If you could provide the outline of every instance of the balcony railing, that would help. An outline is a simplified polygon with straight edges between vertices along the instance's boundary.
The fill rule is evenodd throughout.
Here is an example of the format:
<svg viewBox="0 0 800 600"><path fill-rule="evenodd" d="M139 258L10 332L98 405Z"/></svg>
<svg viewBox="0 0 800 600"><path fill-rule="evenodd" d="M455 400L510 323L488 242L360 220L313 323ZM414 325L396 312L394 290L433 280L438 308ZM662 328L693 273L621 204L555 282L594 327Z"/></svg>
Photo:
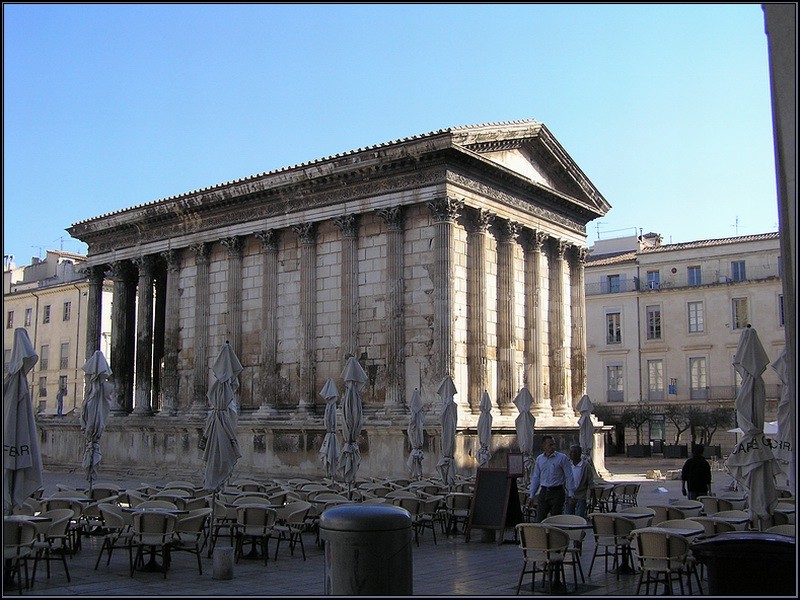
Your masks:
<svg viewBox="0 0 800 600"><path fill-rule="evenodd" d="M776 275L769 275L761 277L748 277L737 282L730 277L711 274L703 277L700 284L690 284L687 275L668 275L658 282L651 282L641 281L635 277L629 280L622 280L610 286L608 281L585 283L585 295L589 296L636 291L654 292L679 288L727 285L743 282L774 280L781 279Z"/></svg>

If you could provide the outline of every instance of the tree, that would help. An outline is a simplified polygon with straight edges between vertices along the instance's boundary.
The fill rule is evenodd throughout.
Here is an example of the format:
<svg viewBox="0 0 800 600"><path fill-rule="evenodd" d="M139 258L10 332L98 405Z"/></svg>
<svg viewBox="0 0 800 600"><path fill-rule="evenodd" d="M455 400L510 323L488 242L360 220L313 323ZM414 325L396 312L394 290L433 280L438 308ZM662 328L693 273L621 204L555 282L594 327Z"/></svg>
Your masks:
<svg viewBox="0 0 800 600"><path fill-rule="evenodd" d="M624 410L620 418L621 422L627 427L635 428L636 434L636 444L641 445L641 429L650 419L652 412L650 408L642 403L639 403L636 408L629 408Z"/></svg>
<svg viewBox="0 0 800 600"><path fill-rule="evenodd" d="M701 431L700 436L701 443L709 448L712 444L712 438L717 429L729 427L733 422L733 416L729 408L715 408L710 410L706 410L704 420L700 426Z"/></svg>
<svg viewBox="0 0 800 600"><path fill-rule="evenodd" d="M681 442L681 435L691 427L690 414L687 406L674 404L669 404L664 407L664 417L672 423L676 430L675 445L679 445Z"/></svg>
<svg viewBox="0 0 800 600"><path fill-rule="evenodd" d="M593 413L598 420L608 425L614 423L619 422L619 418L613 411L610 407L604 404L599 404L594 406Z"/></svg>

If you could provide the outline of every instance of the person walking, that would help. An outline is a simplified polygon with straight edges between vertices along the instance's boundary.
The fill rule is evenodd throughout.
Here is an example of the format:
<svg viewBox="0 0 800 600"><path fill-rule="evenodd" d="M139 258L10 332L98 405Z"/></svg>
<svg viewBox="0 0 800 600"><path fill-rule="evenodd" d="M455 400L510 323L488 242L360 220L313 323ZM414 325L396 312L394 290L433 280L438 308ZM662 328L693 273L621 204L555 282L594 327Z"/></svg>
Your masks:
<svg viewBox="0 0 800 600"><path fill-rule="evenodd" d="M538 499L536 515L536 521L540 522L548 516L562 514L566 500L574 502L575 485L569 458L563 453L556 451L555 439L550 435L544 435L542 442L543 452L536 457L532 475L528 502L533 505L538 491Z"/></svg>
<svg viewBox="0 0 800 600"><path fill-rule="evenodd" d="M681 474L682 486L682 494L686 496L690 500L696 500L698 496L709 494L711 482L711 469L710 465L704 456L704 445L698 444L693 446L692 455L683 465Z"/></svg>
<svg viewBox="0 0 800 600"><path fill-rule="evenodd" d="M591 490L595 487L594 483L596 472L591 461L582 456L582 448L578 445L572 445L569 451L570 467L574 484L574 497L567 500L564 506L564 513L586 517L588 501Z"/></svg>

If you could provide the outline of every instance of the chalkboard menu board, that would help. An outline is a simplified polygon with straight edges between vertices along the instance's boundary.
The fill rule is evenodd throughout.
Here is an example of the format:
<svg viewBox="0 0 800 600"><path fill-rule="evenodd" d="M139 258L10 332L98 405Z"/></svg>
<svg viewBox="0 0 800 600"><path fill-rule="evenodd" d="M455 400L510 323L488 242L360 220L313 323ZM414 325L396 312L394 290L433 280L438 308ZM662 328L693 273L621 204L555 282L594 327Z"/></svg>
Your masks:
<svg viewBox="0 0 800 600"><path fill-rule="evenodd" d="M497 543L502 543L506 528L512 527L523 520L520 506L515 477L509 475L507 469L497 468L478 468L466 534L466 541L469 541L472 528L498 530Z"/></svg>

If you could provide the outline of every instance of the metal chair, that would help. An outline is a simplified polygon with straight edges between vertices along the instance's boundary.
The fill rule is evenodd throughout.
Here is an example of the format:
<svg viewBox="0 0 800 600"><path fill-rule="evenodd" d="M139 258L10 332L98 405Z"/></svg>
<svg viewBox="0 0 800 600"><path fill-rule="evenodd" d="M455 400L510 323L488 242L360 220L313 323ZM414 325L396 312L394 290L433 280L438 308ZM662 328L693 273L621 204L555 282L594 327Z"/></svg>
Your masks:
<svg viewBox="0 0 800 600"><path fill-rule="evenodd" d="M102 504L99 508L103 521L103 540L95 566L96 571L104 552L107 552L107 566L109 565L114 549L127 549L129 557L129 569L132 565L133 514L125 511L119 506L111 504Z"/></svg>
<svg viewBox="0 0 800 600"><path fill-rule="evenodd" d="M464 533L468 523L472 499L472 493L450 492L445 497L446 525L446 533ZM459 523L462 529L459 532Z"/></svg>
<svg viewBox="0 0 800 600"><path fill-rule="evenodd" d="M202 549L201 540L206 534L206 526L212 512L212 508L206 507L192 510L185 516L179 516L176 521L170 548L171 551L187 552L196 555L199 573L202 576L202 566L200 554Z"/></svg>
<svg viewBox="0 0 800 600"><path fill-rule="evenodd" d="M28 560L34 556L34 546L37 536L37 530L33 523L22 520L4 520L3 527L4 549L4 584L7 570L9 574L9 584L13 579L13 575L16 575L17 583L21 594L22 590L30 586L28 567ZM25 576L24 587L22 578L23 566Z"/></svg>
<svg viewBox="0 0 800 600"><path fill-rule="evenodd" d="M665 593L671 596L673 581L677 580L680 586L680 594L684 595L683 579L686 575L690 596L691 592L691 568L688 561L689 553L689 541L685 537L657 527L652 527L634 530L631 535L639 564L640 572L636 593L639 594L643 583L647 584L645 594L650 594L650 584L654 582L654 593L658 594L658 583L663 583Z"/></svg>
<svg viewBox="0 0 800 600"><path fill-rule="evenodd" d="M70 549L69 538L70 538L69 527L74 514L71 509L54 509L40 513L40 516L50 518L51 520L36 526L37 532L37 539L34 543L33 547L35 551L33 571L31 576L30 587L34 586L37 567L40 560L45 560L47 579L51 577L50 562L58 559L63 565L67 581L71 581L66 559L66 555Z"/></svg>
<svg viewBox="0 0 800 600"><path fill-rule="evenodd" d="M733 524L730 523L721 519L718 519L713 516L696 516L689 519L700 524L704 527L704 534L709 535L736 530Z"/></svg>
<svg viewBox="0 0 800 600"><path fill-rule="evenodd" d="M608 573L608 557L613 558L612 567L616 569L617 580L619 578L620 572L633 567L630 560L630 534L635 528L635 522L617 513L590 513L589 518L592 528L595 546L589 571L589 576L591 576L595 560L599 556L604 558L604 567Z"/></svg>
<svg viewBox="0 0 800 600"><path fill-rule="evenodd" d="M766 529L764 533L771 533L783 535L787 535L792 537L796 537L796 526L793 524L784 524L782 525L775 525Z"/></svg>
<svg viewBox="0 0 800 600"><path fill-rule="evenodd" d="M136 548L136 554L131 564L131 578L137 566L144 566L144 553L146 548L150 555L149 565L153 568L158 568L156 559L159 555L163 558L160 567L165 579L170 561L170 548L177 519L175 514L166 512L145 510L140 512L135 512L133 516L133 529L132 546Z"/></svg>
<svg viewBox="0 0 800 600"><path fill-rule="evenodd" d="M296 501L285 505L276 510L276 523L273 528L275 534L277 532L275 556L276 561L281 540L287 540L289 544L290 554L292 555L298 542L301 548L303 559L305 562L306 556L302 536L303 532L308 530L307 517L312 508L312 504L305 501Z"/></svg>
<svg viewBox="0 0 800 600"><path fill-rule="evenodd" d="M577 573L580 572L582 582L585 582L585 577L583 572L581 563L583 544L587 529L589 525L586 518L576 515L563 515L555 515L546 517L542 522L544 524L559 526L570 536L571 543L567 550L567 555L570 559L569 564L572 565L574 581L577 588Z"/></svg>
<svg viewBox="0 0 800 600"><path fill-rule="evenodd" d="M277 511L264 505L254 504L244 504L237 507L237 518L235 526L235 537L236 541L235 552L235 559L237 563L243 555L243 546L246 541L250 541L254 547L256 543L260 544L266 566L268 557L268 543L273 534L277 516Z"/></svg>
<svg viewBox="0 0 800 600"><path fill-rule="evenodd" d="M553 577L558 574L565 582L564 563L565 556L570 543L569 535L563 530L554 525L539 523L518 523L516 527L518 544L523 554L523 566L519 578L516 592L518 596L525 574L531 574L531 591L534 591L536 574L541 572L548 585L548 594L552 594Z"/></svg>

